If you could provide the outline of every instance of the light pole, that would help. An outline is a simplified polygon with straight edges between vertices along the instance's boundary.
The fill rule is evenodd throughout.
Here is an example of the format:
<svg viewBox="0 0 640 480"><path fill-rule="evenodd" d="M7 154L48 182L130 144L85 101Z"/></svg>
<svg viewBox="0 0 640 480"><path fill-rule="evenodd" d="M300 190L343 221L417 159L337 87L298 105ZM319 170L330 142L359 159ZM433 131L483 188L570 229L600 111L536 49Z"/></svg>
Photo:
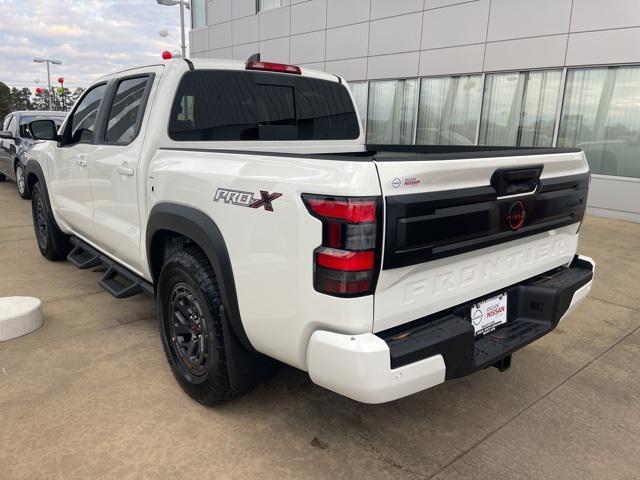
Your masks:
<svg viewBox="0 0 640 480"><path fill-rule="evenodd" d="M40 57L33 58L33 62L38 63L46 63L48 84L49 97L48 99L49 109L52 109L52 96L50 74L50 64L61 65L63 62L57 59L52 59Z"/></svg>
<svg viewBox="0 0 640 480"><path fill-rule="evenodd" d="M172 6L179 5L180 7L181 38L180 46L181 50L182 58L186 58L185 30L184 17L184 9L190 9L190 0L157 0L157 4L165 6Z"/></svg>

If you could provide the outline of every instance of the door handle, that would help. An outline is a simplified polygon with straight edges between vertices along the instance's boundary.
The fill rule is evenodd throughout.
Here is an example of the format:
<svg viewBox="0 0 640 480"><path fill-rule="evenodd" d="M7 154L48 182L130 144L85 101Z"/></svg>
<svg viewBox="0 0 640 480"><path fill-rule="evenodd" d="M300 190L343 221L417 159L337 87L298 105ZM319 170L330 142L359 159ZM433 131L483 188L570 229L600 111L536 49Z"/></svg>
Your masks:
<svg viewBox="0 0 640 480"><path fill-rule="evenodd" d="M126 166L118 166L117 169L118 173L128 176L133 176L134 174L134 169Z"/></svg>

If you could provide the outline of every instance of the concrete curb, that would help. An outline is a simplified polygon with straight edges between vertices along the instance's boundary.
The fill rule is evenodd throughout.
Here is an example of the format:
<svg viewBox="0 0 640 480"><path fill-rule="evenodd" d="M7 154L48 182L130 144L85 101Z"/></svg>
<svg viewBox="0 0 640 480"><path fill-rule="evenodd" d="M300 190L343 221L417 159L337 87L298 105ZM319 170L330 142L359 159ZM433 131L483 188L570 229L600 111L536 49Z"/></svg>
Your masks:
<svg viewBox="0 0 640 480"><path fill-rule="evenodd" d="M39 328L43 324L42 303L39 299L32 297L16 297L0 297L0 341L6 341L29 333Z"/></svg>

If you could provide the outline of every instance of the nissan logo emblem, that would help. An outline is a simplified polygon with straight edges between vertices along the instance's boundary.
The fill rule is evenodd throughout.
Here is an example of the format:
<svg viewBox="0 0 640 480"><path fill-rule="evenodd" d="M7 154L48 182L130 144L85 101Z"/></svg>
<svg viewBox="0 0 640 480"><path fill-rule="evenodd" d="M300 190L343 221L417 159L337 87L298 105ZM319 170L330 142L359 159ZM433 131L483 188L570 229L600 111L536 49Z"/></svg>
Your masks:
<svg viewBox="0 0 640 480"><path fill-rule="evenodd" d="M524 205L522 201L517 201L511 204L507 217L507 221L510 228L515 231L520 229L524 224L526 216L526 210Z"/></svg>

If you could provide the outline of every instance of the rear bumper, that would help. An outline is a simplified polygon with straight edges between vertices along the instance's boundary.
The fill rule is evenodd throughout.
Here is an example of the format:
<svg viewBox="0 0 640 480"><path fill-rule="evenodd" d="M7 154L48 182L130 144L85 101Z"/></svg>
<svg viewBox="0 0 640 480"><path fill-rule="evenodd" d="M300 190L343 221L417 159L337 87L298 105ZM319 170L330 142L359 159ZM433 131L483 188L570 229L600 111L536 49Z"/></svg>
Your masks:
<svg viewBox="0 0 640 480"><path fill-rule="evenodd" d="M490 334L476 338L468 316L471 304L482 299L476 299L448 310L387 331L375 334L347 335L324 331L313 332L308 348L308 371L313 382L352 399L366 403L382 403L403 397L434 386L448 379L461 377L499 362L517 350L548 333L584 300L591 288L595 263L588 257L576 256L571 264L504 289L508 294L508 322Z"/></svg>

